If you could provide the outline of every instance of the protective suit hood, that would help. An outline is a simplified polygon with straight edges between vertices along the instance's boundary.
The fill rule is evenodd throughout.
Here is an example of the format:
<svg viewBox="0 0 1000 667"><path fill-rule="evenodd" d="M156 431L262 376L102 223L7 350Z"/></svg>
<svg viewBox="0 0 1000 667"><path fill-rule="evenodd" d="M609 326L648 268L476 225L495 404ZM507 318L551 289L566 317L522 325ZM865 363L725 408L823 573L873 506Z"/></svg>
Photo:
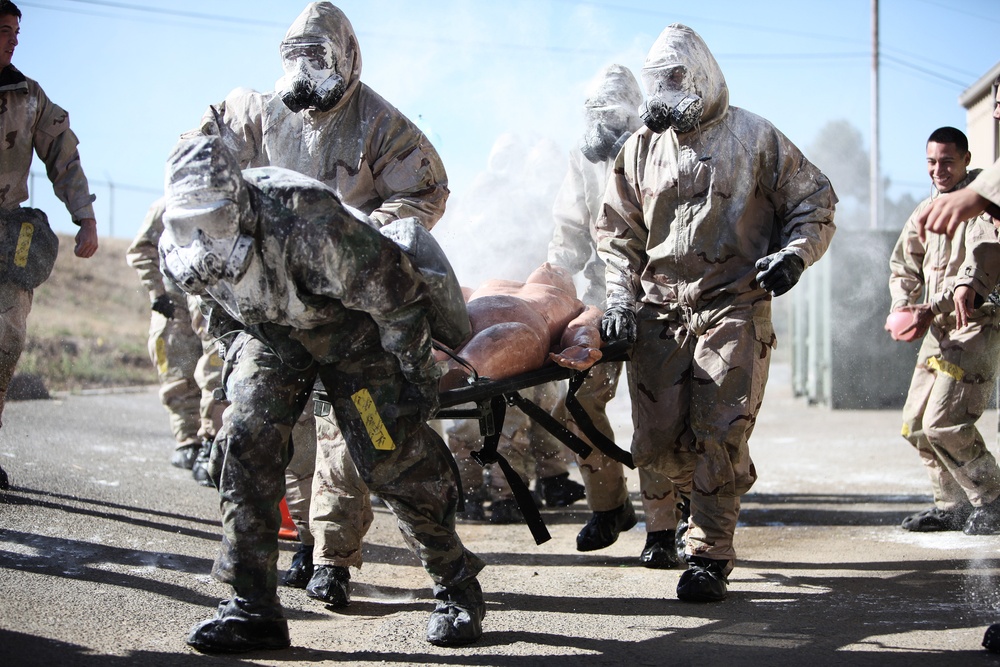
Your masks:
<svg viewBox="0 0 1000 667"><path fill-rule="evenodd" d="M285 34L282 44L328 41L332 43L337 72L342 76L346 84L345 92L332 110L342 107L352 95L359 85L362 66L362 60L358 41L352 25L344 13L330 2L311 2L293 22Z"/></svg>
<svg viewBox="0 0 1000 667"><path fill-rule="evenodd" d="M628 130L633 132L642 125L638 115L638 110L643 100L643 95L638 82L631 71L627 67L617 64L612 64L601 70L590 85L584 105L585 109L620 109L626 112L628 116Z"/></svg>
<svg viewBox="0 0 1000 667"><path fill-rule="evenodd" d="M704 105L700 123L702 127L722 119L727 113L729 106L728 88L722 71L708 47L700 35L690 28L681 24L672 24L665 29L655 41L647 55L642 72L643 82L649 94L650 90L649 78L656 70L676 66L683 66L687 68L687 75L685 83L694 94L700 97Z"/></svg>

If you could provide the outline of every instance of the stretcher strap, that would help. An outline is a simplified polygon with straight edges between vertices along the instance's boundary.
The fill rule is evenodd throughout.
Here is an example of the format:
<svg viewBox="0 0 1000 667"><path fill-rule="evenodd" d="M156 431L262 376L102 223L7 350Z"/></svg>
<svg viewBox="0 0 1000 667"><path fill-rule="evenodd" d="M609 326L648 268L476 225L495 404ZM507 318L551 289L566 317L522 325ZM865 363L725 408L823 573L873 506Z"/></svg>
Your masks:
<svg viewBox="0 0 1000 667"><path fill-rule="evenodd" d="M513 493L514 498L537 545L547 542L551 537L541 517L540 513L528 488L524 481L505 458L498 451L498 445L501 434L501 429L496 429L494 433L486 435L482 449L471 453L471 457L481 465L485 466L494 463L498 464ZM505 399L500 395L491 399L491 411L498 424L502 425L505 417L506 409Z"/></svg>
<svg viewBox="0 0 1000 667"><path fill-rule="evenodd" d="M631 469L636 469L631 452L624 450L618 446L595 426L592 419L575 395L587 377L588 373L578 373L569 380L569 387L565 401L566 408L572 416L576 424L592 444L605 455L614 460L627 466Z"/></svg>

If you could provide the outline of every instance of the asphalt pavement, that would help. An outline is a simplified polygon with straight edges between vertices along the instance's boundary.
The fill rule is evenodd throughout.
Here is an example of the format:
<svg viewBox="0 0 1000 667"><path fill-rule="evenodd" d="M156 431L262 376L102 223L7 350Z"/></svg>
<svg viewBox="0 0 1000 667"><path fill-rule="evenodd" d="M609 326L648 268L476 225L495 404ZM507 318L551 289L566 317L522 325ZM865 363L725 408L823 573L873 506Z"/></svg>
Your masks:
<svg viewBox="0 0 1000 667"><path fill-rule="evenodd" d="M976 665L1000 662L979 646L986 626L1000 619L1000 536L970 537L960 533L914 534L898 528L903 516L930 505L930 488L915 452L900 438L898 411L831 411L790 396L787 366L776 363L750 448L761 478L745 500L736 542L740 560L730 579L730 599L716 604L683 604L674 595L679 571L646 570L636 560L645 540L642 522L605 551L576 553L574 536L589 514L583 504L542 512L553 538L537 547L524 525L459 524L462 539L489 564L481 576L488 609L481 642L462 649L437 648L422 639L432 605L430 581L405 547L390 512L380 507L366 541L364 568L354 573L352 606L332 612L293 588L281 591L294 647L287 650L223 657L199 655L183 643L189 627L210 614L229 589L209 577L220 535L216 492L196 485L186 472L169 466L170 434L154 388L8 403L0 436L0 464L10 473L12 488L0 496L0 666L95 667L202 665L406 664L523 666L632 665ZM618 442L629 442L627 402L623 396L612 410ZM979 422L991 449L996 450L996 410ZM295 545L285 542L278 566L288 566ZM633 473L629 482L639 511L637 479Z"/></svg>

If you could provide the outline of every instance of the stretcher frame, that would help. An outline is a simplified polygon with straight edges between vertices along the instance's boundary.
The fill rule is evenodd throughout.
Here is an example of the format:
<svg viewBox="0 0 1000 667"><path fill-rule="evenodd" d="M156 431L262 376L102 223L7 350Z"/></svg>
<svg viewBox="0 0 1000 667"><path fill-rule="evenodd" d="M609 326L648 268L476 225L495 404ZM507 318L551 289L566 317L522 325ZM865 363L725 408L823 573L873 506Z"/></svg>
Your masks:
<svg viewBox="0 0 1000 667"><path fill-rule="evenodd" d="M482 448L472 453L472 457L481 465L498 464L505 475L524 518L537 544L542 544L551 538L530 492L520 476L497 450L505 418L507 406L517 407L583 459L589 456L595 447L607 456L631 468L635 468L631 453L618 447L614 441L598 430L586 410L575 395L589 374L589 370L579 371L551 364L507 379L476 378L466 386L439 393L439 409L432 419L477 419L484 439ZM518 391L564 379L570 380L565 403L576 424L593 445L587 443L532 401L523 397ZM630 345L623 341L618 341L601 348L602 357L596 364L629 361Z"/></svg>

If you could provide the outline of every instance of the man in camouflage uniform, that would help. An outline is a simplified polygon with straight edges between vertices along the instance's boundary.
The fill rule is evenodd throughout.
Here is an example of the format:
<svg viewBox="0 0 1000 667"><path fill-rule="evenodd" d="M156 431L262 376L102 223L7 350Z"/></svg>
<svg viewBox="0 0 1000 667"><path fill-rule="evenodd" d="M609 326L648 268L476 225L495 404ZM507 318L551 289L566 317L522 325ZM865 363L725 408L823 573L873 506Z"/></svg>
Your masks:
<svg viewBox="0 0 1000 667"><path fill-rule="evenodd" d="M209 470L220 492L225 537L213 574L234 587L235 597L222 603L215 617L194 627L187 642L201 651L226 652L289 646L288 630L277 595L277 539L290 433L318 377L322 379L352 458L366 484L384 500L397 517L403 536L433 579L437 605L428 623L427 640L439 645L466 644L480 638L485 605L476 575L484 564L464 548L454 529L458 490L445 445L425 421L436 407L439 372L431 352L430 305L428 285L400 247L377 231L367 215L345 207L331 188L297 173L272 166L239 173L239 166L218 137L198 136L180 143L168 160L165 229L159 246L165 273L183 290L202 296L211 311L211 328L227 345L224 386L230 402L209 461Z"/></svg>
<svg viewBox="0 0 1000 667"><path fill-rule="evenodd" d="M92 203L94 199L81 166L77 138L70 128L67 112L49 100L37 82L24 76L11 62L18 39L21 12L12 1L0 0L0 125L3 129L4 149L0 151L0 223L6 227L5 235L19 242L17 227L23 230L25 224L48 228L46 216L41 210L19 207L29 198L28 181L33 151L43 161L57 197L64 203L74 223L79 226L74 252L78 257L89 258L98 250L98 239ZM0 277L0 416L3 410L7 391L25 342L27 318L32 304L33 290ZM0 489L9 488L8 476L0 467Z"/></svg>
<svg viewBox="0 0 1000 667"><path fill-rule="evenodd" d="M239 88L204 116L202 132L221 134L243 168L273 165L287 168L314 178L335 189L344 203L360 210L378 227L404 217L415 217L429 230L442 217L448 193L446 171L434 147L410 120L361 81L362 60L357 38L349 19L329 1L309 3L287 31L280 47L284 76L278 81L274 92L261 93ZM306 589L309 595L339 608L349 603L349 566L361 566L361 541L367 526L358 519L371 514L369 494L348 455L346 445L329 413L318 417L317 465L309 520L315 543L309 564L301 552L289 575L289 581L301 581L316 565ZM307 566L300 573L298 564Z"/></svg>
<svg viewBox="0 0 1000 667"><path fill-rule="evenodd" d="M828 179L770 122L729 104L726 83L719 66L699 34L676 23L663 30L647 56L641 75L647 95L642 116L646 127L630 136L615 161L598 224L598 252L606 264L607 306L601 327L605 338L635 340L628 373L635 429L631 450L636 464L668 477L690 501L690 522L686 542L688 566L677 584L677 596L684 601L717 601L725 599L736 554L733 543L741 499L757 477L747 446L762 399L775 338L771 321L771 296L784 293L798 281L803 270L821 256L832 238L835 195Z"/></svg>
<svg viewBox="0 0 1000 667"><path fill-rule="evenodd" d="M920 203L905 224L890 259L892 311L908 311L915 317L917 333L925 333L904 408L902 435L916 448L932 482L935 506L905 518L902 528L919 532L961 530L970 535L992 534L1000 530L1000 470L975 424L987 406L1000 364L1000 320L995 293L969 316L967 325L957 328L953 310L955 284L966 258L966 240L974 244L983 237L995 237L989 216L959 224L952 239L935 233L922 242L915 222L919 215L938 196L965 188L982 170L966 170L971 159L966 136L957 128L943 127L932 133L926 145L928 170L935 190L932 195Z"/></svg>
<svg viewBox="0 0 1000 667"><path fill-rule="evenodd" d="M583 272L587 285L583 302L603 309L606 299L604 262L597 256L595 230L612 164L626 139L641 126L638 109L642 101L642 91L629 68L615 64L603 69L597 77L584 105L587 130L579 150L570 154L569 167L553 207L555 227L548 251L548 261L573 273ZM628 492L623 465L595 449L586 459L578 458L592 515L577 537L577 550L586 552L605 548L616 542L620 533L633 527L638 522ZM639 559L645 567L670 568L679 565L675 544L675 532L679 521L678 496L671 481L647 468L639 468L640 489L648 538ZM606 413L606 406L615 396L623 363L602 363L593 367L575 395L600 432L614 441L614 433ZM585 439L572 417L564 410L563 416L569 428Z"/></svg>
<svg viewBox="0 0 1000 667"><path fill-rule="evenodd" d="M127 264L136 270L143 285L149 293L152 311L148 343L150 358L156 369L160 385L160 399L169 415L171 428L176 443L171 462L176 467L191 469L202 446L213 439L221 419L221 410L213 396L214 389L219 386L222 366L214 340L208 334L195 297L189 297L161 273L159 265L158 242L163 230L164 199L160 198L151 205L140 229L126 255Z"/></svg>

